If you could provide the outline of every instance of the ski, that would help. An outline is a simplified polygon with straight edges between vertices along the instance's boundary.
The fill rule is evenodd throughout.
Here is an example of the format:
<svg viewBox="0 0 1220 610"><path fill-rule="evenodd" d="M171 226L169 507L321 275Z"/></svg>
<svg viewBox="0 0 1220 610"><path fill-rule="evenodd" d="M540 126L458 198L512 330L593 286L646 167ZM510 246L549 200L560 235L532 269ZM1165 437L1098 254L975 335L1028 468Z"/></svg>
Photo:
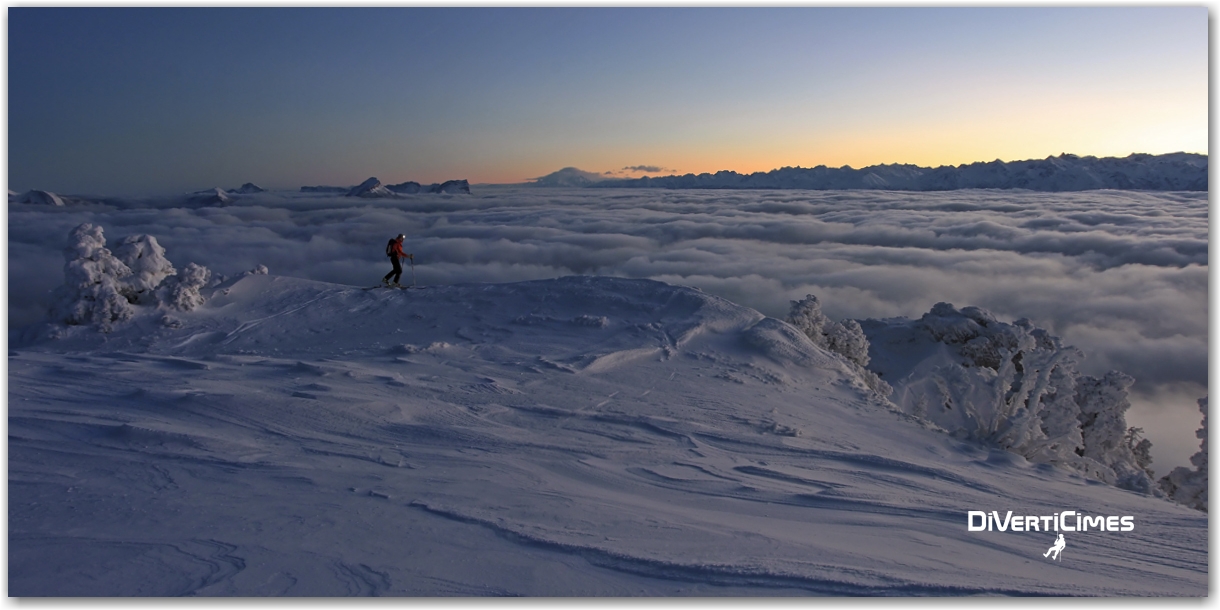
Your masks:
<svg viewBox="0 0 1220 610"><path fill-rule="evenodd" d="M395 286L388 286L379 284L379 285L362 288L362 290L367 291L382 288L390 289L407 290L421 290L425 288L424 286L409 285Z"/></svg>

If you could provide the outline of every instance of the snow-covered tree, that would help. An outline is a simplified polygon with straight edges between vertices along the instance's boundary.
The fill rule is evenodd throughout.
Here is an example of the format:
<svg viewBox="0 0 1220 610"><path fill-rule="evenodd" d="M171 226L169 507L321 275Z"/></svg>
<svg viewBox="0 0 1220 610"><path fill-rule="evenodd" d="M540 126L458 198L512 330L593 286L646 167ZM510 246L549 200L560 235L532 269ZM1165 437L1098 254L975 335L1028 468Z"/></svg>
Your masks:
<svg viewBox="0 0 1220 610"><path fill-rule="evenodd" d="M1078 349L1060 344L1059 339L1023 318L1012 323L999 322L991 313L976 307L957 308L940 302L919 319L865 320L861 326L873 349L872 368L894 387L893 402L903 411L928 420L958 437L982 440L1021 455L1030 461L1063 465L1113 485L1146 493L1159 494L1140 456L1146 456L1151 442L1129 444L1125 413L1130 406L1126 394L1134 379L1115 371L1099 379L1081 375L1076 367L1084 356Z"/></svg>
<svg viewBox="0 0 1220 610"><path fill-rule="evenodd" d="M807 295L804 299L792 302L787 322L802 332L817 346L842 356L855 367L868 386L882 395L888 396L892 388L871 371L866 368L869 362L869 343L859 323L854 320L846 319L840 322L834 322L822 313L820 303L815 295Z"/></svg>
<svg viewBox="0 0 1220 610"><path fill-rule="evenodd" d="M1201 439L1200 450L1191 457L1191 463L1195 466L1194 470L1184 467L1178 467L1157 482L1172 500L1208 513L1208 398L1204 397L1197 402L1203 415L1201 427L1196 431L1197 438Z"/></svg>
<svg viewBox="0 0 1220 610"><path fill-rule="evenodd" d="M175 268L165 256L165 250L152 235L135 235L124 238L114 250L115 256L131 269L132 275L124 280L127 289L125 293L132 302L144 301L155 291L166 278L176 274Z"/></svg>
<svg viewBox="0 0 1220 610"><path fill-rule="evenodd" d="M181 311L192 311L206 300L200 291L211 280L211 271L193 263L178 273L155 238L149 235L136 235L122 239L114 253L107 249L102 227L86 223L75 228L70 235L69 247L65 251L65 283L55 291L51 312L52 322L70 325L93 325L103 332L111 332L116 324L131 319L136 313L135 305L153 305Z"/></svg>
<svg viewBox="0 0 1220 610"><path fill-rule="evenodd" d="M1150 476L1153 476L1153 470L1151 469L1152 459L1150 451L1151 447L1151 441L1147 439L1143 438L1144 429L1137 427L1130 427L1125 435L1124 440L1127 445L1131 450L1136 460L1136 464Z"/></svg>
<svg viewBox="0 0 1220 610"><path fill-rule="evenodd" d="M1082 456L1091 459L1110 469L1112 473L1102 472L1100 478L1120 487L1150 494L1156 488L1151 477L1139 462L1128 440L1128 427L1125 420L1125 413L1131 407L1127 398L1129 388L1135 383L1134 378L1117 371L1111 371L1101 378L1082 376L1078 377L1076 399L1079 406L1083 446L1076 452Z"/></svg>
<svg viewBox="0 0 1220 610"><path fill-rule="evenodd" d="M858 323L853 320L845 320L841 322L834 322L822 313L820 303L816 296L808 295L800 301L792 301L789 315L786 321L803 332L818 346L841 355L861 367L867 366L869 360L868 351L868 341Z"/></svg>
<svg viewBox="0 0 1220 610"><path fill-rule="evenodd" d="M102 227L86 223L75 228L70 234L69 246L64 251L66 262L64 269L65 283L55 291L52 309L52 320L69 325L93 325L103 332L110 332L115 324L130 319L135 313L126 295L126 280L132 275L131 269L109 251L105 246L105 240Z"/></svg>
<svg viewBox="0 0 1220 610"><path fill-rule="evenodd" d="M200 289L206 286L211 278L210 269L190 262L181 272L165 281L157 292L158 300L162 306L181 311L191 311L204 303L207 299L200 293Z"/></svg>

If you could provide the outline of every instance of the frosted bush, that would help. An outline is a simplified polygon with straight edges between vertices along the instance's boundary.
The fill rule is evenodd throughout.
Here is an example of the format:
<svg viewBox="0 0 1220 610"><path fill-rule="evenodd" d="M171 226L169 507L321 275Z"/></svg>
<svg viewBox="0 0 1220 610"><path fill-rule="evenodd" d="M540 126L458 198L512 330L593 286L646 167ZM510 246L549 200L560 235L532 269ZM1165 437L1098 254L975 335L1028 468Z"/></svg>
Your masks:
<svg viewBox="0 0 1220 610"><path fill-rule="evenodd" d="M835 323L823 314L817 296L808 295L800 301L792 301L789 315L786 321L802 332L817 346L842 356L851 363L870 388L884 396L888 396L893 389L873 372L866 369L869 362L869 342L858 322L850 319Z"/></svg>
<svg viewBox="0 0 1220 610"><path fill-rule="evenodd" d="M1061 464L1113 485L1145 493L1159 494L1147 470L1150 441L1132 442L1125 420L1132 377L1114 371L1099 379L1079 374L1077 367L1084 354L1024 319L1011 323L999 322L991 313L973 306L957 309L948 303L939 303L918 320L867 320L863 326L874 351L874 370L894 386L894 403L903 411L928 420L960 438L978 439L1021 455L1032 462Z"/></svg>
<svg viewBox="0 0 1220 610"><path fill-rule="evenodd" d="M1111 371L1101 378L1082 376L1077 381L1077 402L1079 406L1083 446L1077 453L1110 468L1112 473L1102 473L1102 479L1123 488L1151 494L1156 488L1151 477L1136 455L1130 441L1131 434L1125 420L1125 413L1131 407L1127 398L1129 389L1135 382L1134 378L1117 371ZM1148 449L1151 445L1150 441L1146 441Z"/></svg>
<svg viewBox="0 0 1220 610"><path fill-rule="evenodd" d="M1196 431L1196 437L1201 439L1200 450L1191 457L1191 463L1195 466L1194 470L1184 467L1178 467L1157 482L1161 488L1173 500L1190 507L1207 512L1208 508L1208 399L1204 397L1197 402L1203 415L1201 427Z"/></svg>
<svg viewBox="0 0 1220 610"><path fill-rule="evenodd" d="M1153 474L1151 467L1152 459L1150 451L1151 447L1151 441L1143 438L1143 428L1132 427L1128 429L1124 439L1125 442L1135 456L1136 464L1151 477Z"/></svg>
<svg viewBox="0 0 1220 610"><path fill-rule="evenodd" d="M818 346L841 355L861 367L866 367L869 361L868 350L868 341L858 323L853 320L845 320L841 322L833 322L822 313L818 299L813 295L807 295L804 300L791 302L791 307L787 322L796 327L804 333Z"/></svg>
<svg viewBox="0 0 1220 610"><path fill-rule="evenodd" d="M124 292L128 290L124 281L132 275L131 269L109 251L106 246L102 227L86 223L75 228L70 234L69 246L64 251L66 262L64 269L65 283L55 291L52 307L52 321L70 325L93 325L103 332L110 332L117 323L130 319L134 314L134 310Z"/></svg>
<svg viewBox="0 0 1220 610"><path fill-rule="evenodd" d="M211 272L205 267L190 262L179 274L166 280L157 293L158 300L162 306L181 311L191 311L203 304L206 300L199 291L206 286L211 278Z"/></svg>
<svg viewBox="0 0 1220 610"><path fill-rule="evenodd" d="M131 269L132 275L124 280L125 292L131 302L139 302L152 295L166 278L174 275L176 271L171 262L165 258L165 250L152 235L135 235L124 238L114 250L115 256Z"/></svg>
<svg viewBox="0 0 1220 610"><path fill-rule="evenodd" d="M136 312L134 304L157 305L182 311L190 311L206 301L200 292L211 277L210 270L191 263L180 273L175 274L175 268L165 256L165 251L152 235L135 235L123 239L113 253L107 249L102 227L86 223L77 227L71 232L68 246L65 250L65 283L55 291L51 308L51 322L69 325L93 325L103 332L111 332L117 324L132 318Z"/></svg>

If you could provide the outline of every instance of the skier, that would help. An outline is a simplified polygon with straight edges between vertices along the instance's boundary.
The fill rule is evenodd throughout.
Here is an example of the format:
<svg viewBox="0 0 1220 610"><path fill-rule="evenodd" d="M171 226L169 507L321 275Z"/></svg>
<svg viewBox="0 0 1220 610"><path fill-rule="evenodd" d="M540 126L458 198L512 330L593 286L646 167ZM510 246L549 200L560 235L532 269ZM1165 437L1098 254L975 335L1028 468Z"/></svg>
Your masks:
<svg viewBox="0 0 1220 610"><path fill-rule="evenodd" d="M396 238L392 239L387 243L386 250L386 254L391 260L393 268L382 280L382 285L387 286L401 287L400 280L402 272L401 259L411 259L413 262L413 254L403 253L402 245L406 235L399 234ZM393 282L389 282L392 276Z"/></svg>

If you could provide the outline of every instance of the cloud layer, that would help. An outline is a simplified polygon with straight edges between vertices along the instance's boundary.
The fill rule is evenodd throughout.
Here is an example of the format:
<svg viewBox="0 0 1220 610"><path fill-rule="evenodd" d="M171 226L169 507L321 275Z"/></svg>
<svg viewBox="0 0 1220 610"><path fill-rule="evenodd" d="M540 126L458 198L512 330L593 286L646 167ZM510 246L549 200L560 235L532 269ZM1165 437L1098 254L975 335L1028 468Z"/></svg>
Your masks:
<svg viewBox="0 0 1220 610"><path fill-rule="evenodd" d="M1089 354L1080 369L1095 376L1115 367L1137 377L1133 423L1147 427L1150 437L1175 464L1194 451L1192 430L1159 431L1157 422L1198 416L1193 400L1207 391L1208 194L1099 191L1061 194L980 190L931 193L816 191L698 191L486 188L469 196L419 195L396 200L362 201L317 194L267 193L244 196L228 207L182 207L179 203L147 201L51 207L12 203L9 213L10 328L42 319L51 289L63 282L63 249L70 229L85 221L103 226L110 241L141 232L156 236L175 265L196 262L228 276L265 264L273 273L355 285L372 285L390 268L381 251L388 237L405 232L420 284L502 282L579 274L598 274L653 279L693 286L782 318L792 301L815 293L832 319L921 315L938 301L984 307L1006 321L1026 317Z"/></svg>

